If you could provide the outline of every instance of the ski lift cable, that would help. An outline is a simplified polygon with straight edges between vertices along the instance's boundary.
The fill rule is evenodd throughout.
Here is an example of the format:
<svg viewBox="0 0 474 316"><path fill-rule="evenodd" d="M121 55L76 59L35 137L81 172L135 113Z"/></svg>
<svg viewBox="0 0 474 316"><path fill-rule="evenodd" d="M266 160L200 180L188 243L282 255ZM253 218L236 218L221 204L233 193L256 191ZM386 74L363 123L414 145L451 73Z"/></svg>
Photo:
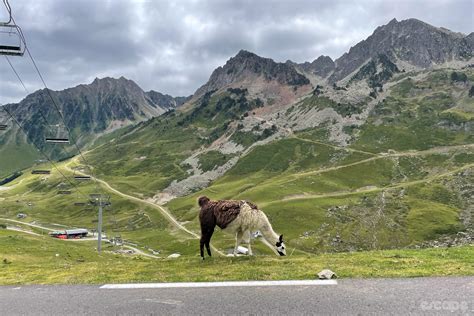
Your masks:
<svg viewBox="0 0 474 316"><path fill-rule="evenodd" d="M11 68L15 74L17 78L18 78L26 93L29 94L29 92L24 83L18 74L16 70L13 66L11 62L8 57L8 56L4 55L6 56L4 56L7 61L9 64Z"/></svg>
<svg viewBox="0 0 474 316"><path fill-rule="evenodd" d="M59 169L55 163L48 157L46 153L39 148L31 139L28 135L26 131L19 121L16 119L8 109L5 109L6 112L11 118L20 128L36 149L39 153L41 153L58 172L67 182L75 188L78 193L87 198L89 197L81 191L70 179L65 176L63 172Z"/></svg>
<svg viewBox="0 0 474 316"><path fill-rule="evenodd" d="M47 86L45 81L34 59L26 42L26 39L20 27L17 26L19 32L24 44L25 49L32 63L42 82L46 89L46 91L52 102L55 108L58 112L63 122L64 126L67 130L70 137L72 141L83 161L88 165L90 165L86 158L84 156L77 143L73 137L70 129L67 125L64 116L56 102L53 97L50 90ZM11 20L16 25L15 19L11 13L11 10L8 0L3 0L6 7L10 14ZM91 172L93 177L95 181L96 191L100 187L91 167Z"/></svg>
<svg viewBox="0 0 474 316"><path fill-rule="evenodd" d="M18 79L23 87L23 88L28 96L30 93L23 82L18 72L13 65L8 56L5 56L5 58L10 66L10 67L15 74ZM48 128L50 134L51 133L53 132L51 127L53 126L48 120L41 109L38 108L38 112ZM63 150L67 156L67 152L65 148L63 146ZM13 113L14 116L16 114L14 110Z"/></svg>
<svg viewBox="0 0 474 316"><path fill-rule="evenodd" d="M51 91L48 87L29 49L25 43L25 49L32 62L35 69L43 84L46 89L46 91L53 104L53 105L59 114L62 121L68 133L69 137L81 158L86 165L91 165L84 156L81 150L73 136L71 130L67 124L65 118L63 114L51 93ZM99 187L98 182L95 177L95 176L91 167L91 172L95 182L96 189L100 188ZM12 16L13 22L14 20Z"/></svg>
<svg viewBox="0 0 474 316"><path fill-rule="evenodd" d="M80 191L76 184L72 182L69 178L67 178L64 174L57 166L47 155L47 154L38 147L32 140L24 128L21 124L11 113L6 107L4 110L19 127L30 141L35 147L50 163L53 167L53 168L57 170L60 175L75 188L78 193L87 198L88 198L88 196Z"/></svg>
<svg viewBox="0 0 474 316"><path fill-rule="evenodd" d="M6 8L9 15L9 20L6 22L0 22L2 26L3 25L10 24L12 20L11 8L9 2L8 4L8 0L3 0L3 2Z"/></svg>
<svg viewBox="0 0 474 316"><path fill-rule="evenodd" d="M71 131L69 127L66 123L66 121L63 114L56 103L37 65L26 42L26 39L20 27L18 26L16 24L15 19L11 13L10 5L7 0L3 0L6 7L9 12L11 17L11 21L16 25L21 38L23 42L25 51L27 52L29 57L45 88L47 93L51 100L54 106L58 112L69 134L69 136L77 149L80 156L85 164L91 166L91 165L84 156L79 146L72 135ZM92 168L89 169L94 180L96 191L100 191L104 192L103 188L100 187L96 177Z"/></svg>
<svg viewBox="0 0 474 316"><path fill-rule="evenodd" d="M15 75L20 82L27 95L31 94L30 93L30 91L28 90L23 82L23 81L18 73L10 60L11 59L7 57L9 56L4 56L10 66L10 67L15 74ZM45 121L48 127L51 125L46 118L41 110L42 109L38 109L38 112L43 120ZM12 114L16 114L14 110Z"/></svg>
<svg viewBox="0 0 474 316"><path fill-rule="evenodd" d="M51 93L51 91L46 84L44 79L28 47L26 45L26 51L32 62L34 67L40 78L45 88L47 94L51 100L56 110L59 114L64 126L67 131L69 135L69 137L76 148L83 161L89 164L83 154L81 150L73 136L71 130L67 124L64 116L57 103Z"/></svg>

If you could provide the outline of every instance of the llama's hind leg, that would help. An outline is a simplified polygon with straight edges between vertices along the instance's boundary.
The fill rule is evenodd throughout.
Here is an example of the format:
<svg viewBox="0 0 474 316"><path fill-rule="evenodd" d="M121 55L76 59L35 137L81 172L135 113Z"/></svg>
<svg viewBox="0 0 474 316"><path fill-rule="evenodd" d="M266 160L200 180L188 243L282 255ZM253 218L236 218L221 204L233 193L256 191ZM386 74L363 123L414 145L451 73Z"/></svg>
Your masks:
<svg viewBox="0 0 474 316"><path fill-rule="evenodd" d="M207 237L205 241L205 245L209 256L210 258L211 256L210 241L213 234L214 230L213 230L209 232Z"/></svg>
<svg viewBox="0 0 474 316"><path fill-rule="evenodd" d="M200 255L203 260L204 258L204 246L205 242L203 237L201 237L200 242Z"/></svg>
<svg viewBox="0 0 474 316"><path fill-rule="evenodd" d="M238 246L240 245L242 238L243 234L244 233L240 230L236 232L236 243L234 249L234 255L235 257L238 253Z"/></svg>
<svg viewBox="0 0 474 316"><path fill-rule="evenodd" d="M210 246L209 243L214 231L213 229L202 229L201 233L200 246L200 254L203 260L204 258L204 246L206 246L208 255L211 256Z"/></svg>

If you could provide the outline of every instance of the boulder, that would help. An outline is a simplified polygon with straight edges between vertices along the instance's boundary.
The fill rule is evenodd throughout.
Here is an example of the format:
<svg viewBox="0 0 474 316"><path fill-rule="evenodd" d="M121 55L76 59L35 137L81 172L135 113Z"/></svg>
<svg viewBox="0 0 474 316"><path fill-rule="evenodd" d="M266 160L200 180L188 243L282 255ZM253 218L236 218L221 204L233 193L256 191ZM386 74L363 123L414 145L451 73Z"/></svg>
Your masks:
<svg viewBox="0 0 474 316"><path fill-rule="evenodd" d="M321 279L332 279L337 278L337 275L332 271L328 269L325 269L318 273L318 278Z"/></svg>

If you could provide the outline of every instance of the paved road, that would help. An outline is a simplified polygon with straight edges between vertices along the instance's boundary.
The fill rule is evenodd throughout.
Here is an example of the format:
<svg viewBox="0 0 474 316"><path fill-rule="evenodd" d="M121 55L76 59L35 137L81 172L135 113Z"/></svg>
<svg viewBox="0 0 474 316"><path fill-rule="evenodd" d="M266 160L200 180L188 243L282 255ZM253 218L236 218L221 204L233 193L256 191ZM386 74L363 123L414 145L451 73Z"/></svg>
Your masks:
<svg viewBox="0 0 474 316"><path fill-rule="evenodd" d="M315 314L336 314L340 315L371 314L386 315L429 314L474 315L474 277L451 277L446 278L380 279L358 280L339 280L337 285L229 287L145 289L102 289L98 286L83 285L71 286L8 286L0 287L0 306L2 315L16 315L20 314L33 315L68 315L72 314L105 315L127 314L142 315L239 314L292 315Z"/></svg>

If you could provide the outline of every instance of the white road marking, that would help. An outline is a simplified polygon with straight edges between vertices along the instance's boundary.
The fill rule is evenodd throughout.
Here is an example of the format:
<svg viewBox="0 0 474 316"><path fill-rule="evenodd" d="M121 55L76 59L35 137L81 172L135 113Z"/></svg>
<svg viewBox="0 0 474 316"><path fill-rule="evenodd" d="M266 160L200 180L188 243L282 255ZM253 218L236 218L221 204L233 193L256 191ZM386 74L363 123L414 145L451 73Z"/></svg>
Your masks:
<svg viewBox="0 0 474 316"><path fill-rule="evenodd" d="M237 281L215 282L192 282L160 283L147 283L125 284L107 284L100 287L102 289L142 289L165 288L188 288L219 287L249 287L272 286L302 286L325 285L337 285L337 280L283 280L281 281Z"/></svg>

